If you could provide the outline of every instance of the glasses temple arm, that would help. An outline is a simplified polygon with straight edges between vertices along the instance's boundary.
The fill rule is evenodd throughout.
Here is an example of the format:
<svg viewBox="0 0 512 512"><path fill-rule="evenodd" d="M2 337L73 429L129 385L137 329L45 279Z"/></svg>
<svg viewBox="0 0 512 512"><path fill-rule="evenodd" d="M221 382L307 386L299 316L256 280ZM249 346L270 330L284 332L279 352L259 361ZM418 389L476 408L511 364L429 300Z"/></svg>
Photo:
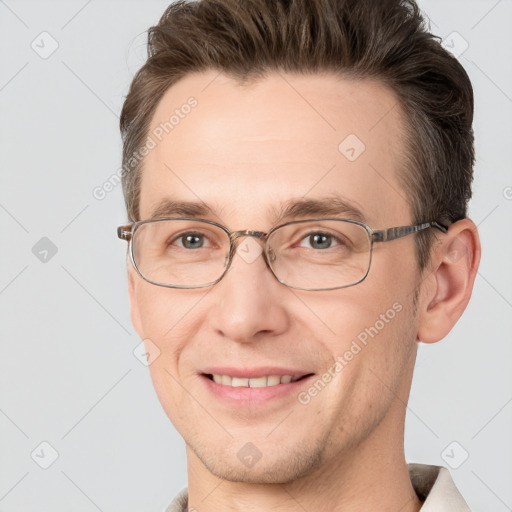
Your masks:
<svg viewBox="0 0 512 512"><path fill-rule="evenodd" d="M431 227L434 227L440 230L444 233L448 232L448 227L444 225L434 221L435 222L430 222L412 226L403 226L385 229L385 230L374 231L372 234L372 240L375 242L383 242L392 240L400 238L408 235L414 233L418 232Z"/></svg>

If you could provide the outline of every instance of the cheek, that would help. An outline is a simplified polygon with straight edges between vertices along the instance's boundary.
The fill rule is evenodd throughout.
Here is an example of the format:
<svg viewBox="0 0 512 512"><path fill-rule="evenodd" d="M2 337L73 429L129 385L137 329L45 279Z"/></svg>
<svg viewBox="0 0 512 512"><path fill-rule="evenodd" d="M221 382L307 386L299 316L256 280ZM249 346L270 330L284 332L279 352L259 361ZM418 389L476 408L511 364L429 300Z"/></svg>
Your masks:
<svg viewBox="0 0 512 512"><path fill-rule="evenodd" d="M165 289L159 290L153 286L154 290L149 288L145 285L139 287L138 300L141 322L146 337L152 337L161 338L164 333L172 326L173 317L173 309L165 293Z"/></svg>
<svg viewBox="0 0 512 512"><path fill-rule="evenodd" d="M198 322L199 305L205 292L198 293L197 290L173 290L144 283L139 283L135 288L143 335L147 352L156 351L158 355L149 366L150 375L157 395L165 411L173 422L180 420L181 412L187 409L181 406L187 401L187 396L182 387L189 388L194 385L192 379L198 378L187 369L191 367L182 364L187 345L194 336L202 322Z"/></svg>
<svg viewBox="0 0 512 512"><path fill-rule="evenodd" d="M136 289L136 295L141 327L141 335L147 344L146 351L156 350L158 357L150 364L149 368L156 390L159 395L167 390L173 378L181 380L189 376L180 374L181 364L186 346L195 336L201 325L199 308L204 291L199 294L197 290L174 290L143 283L139 283Z"/></svg>
<svg viewBox="0 0 512 512"><path fill-rule="evenodd" d="M329 401L326 407L337 411L337 416L345 418L347 422L343 428L369 427L380 420L397 396L403 396L404 377L414 361L413 354L415 349L413 320L411 308L398 300L393 300L397 295L376 292L371 301L353 300L345 307L346 313L336 326L338 335L336 339L331 341L328 348L337 363L338 374L328 386L332 386L325 398ZM401 400L407 400L405 394Z"/></svg>
<svg viewBox="0 0 512 512"><path fill-rule="evenodd" d="M363 282L353 287L339 290L329 299L315 305L315 309L322 312L322 318L329 327L331 335L321 341L334 360L338 359L343 367L343 376L338 382L340 387L350 386L361 379L366 382L357 390L352 390L353 394L360 396L364 389L371 395L379 392L383 385L379 378L395 387L398 380L393 376L400 376L415 346L417 327L417 322L413 312L414 285L416 277L414 261L405 263L392 252L379 251L368 276Z"/></svg>
<svg viewBox="0 0 512 512"><path fill-rule="evenodd" d="M145 282L139 279L139 281L135 287L135 295L141 323L144 336L165 342L166 338L172 338L174 333L188 324L190 319L193 315L194 309L205 292L200 293L196 290L177 290L153 285Z"/></svg>
<svg viewBox="0 0 512 512"><path fill-rule="evenodd" d="M327 333L326 326L329 332L328 336L320 338L330 345L330 354L337 354L349 348L351 340L357 340L363 344L367 341L377 338L385 338L389 335L398 327L396 323L402 323L407 303L412 299L397 281L393 285L381 279L368 279L351 288L342 289L329 296L313 302L312 298L306 302L310 309L318 313L316 323L324 327L322 331ZM306 322L305 328L312 329L312 324Z"/></svg>

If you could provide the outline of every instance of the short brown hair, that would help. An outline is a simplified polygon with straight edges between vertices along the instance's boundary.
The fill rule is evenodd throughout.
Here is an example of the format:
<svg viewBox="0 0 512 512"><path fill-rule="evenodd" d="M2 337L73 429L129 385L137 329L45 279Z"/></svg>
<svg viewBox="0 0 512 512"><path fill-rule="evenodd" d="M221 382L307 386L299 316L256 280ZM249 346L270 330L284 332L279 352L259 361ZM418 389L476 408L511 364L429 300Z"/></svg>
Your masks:
<svg viewBox="0 0 512 512"><path fill-rule="evenodd" d="M165 91L186 74L214 69L245 83L263 78L270 71L301 73L329 72L348 77L378 79L392 89L398 98L406 120L405 137L406 154L398 176L408 198L414 222L436 221L448 224L466 217L470 197L474 163L473 110L473 90L468 76L459 61L443 48L438 37L431 35L415 0L179 0L167 7L158 24L148 30L148 59L133 79L121 113L120 126L123 142L123 188L128 214L131 220L139 220L139 195L142 161L127 166L133 154L144 144L154 112ZM416 234L416 251L420 270L427 265L434 236L432 229Z"/></svg>

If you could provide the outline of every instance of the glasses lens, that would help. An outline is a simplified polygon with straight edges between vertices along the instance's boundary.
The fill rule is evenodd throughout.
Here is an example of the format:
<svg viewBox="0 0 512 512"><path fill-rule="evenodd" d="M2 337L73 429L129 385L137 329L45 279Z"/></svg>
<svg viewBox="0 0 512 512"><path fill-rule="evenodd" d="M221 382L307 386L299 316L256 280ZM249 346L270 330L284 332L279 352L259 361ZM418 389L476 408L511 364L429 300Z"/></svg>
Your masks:
<svg viewBox="0 0 512 512"><path fill-rule="evenodd" d="M363 226L350 222L338 220L324 220L320 221L303 221L283 226L272 233L269 238L270 252L274 254L270 260L275 276L283 283L291 287L306 289L327 289L353 285L362 280L366 275L369 269L371 243L369 234Z"/></svg>
<svg viewBox="0 0 512 512"><path fill-rule="evenodd" d="M156 284L191 287L205 286L217 280L222 274L225 268L230 244L228 234L221 229L208 223L192 220L178 219L180 220L158 220L140 224L135 231L132 241L132 247L134 263L144 278Z"/></svg>

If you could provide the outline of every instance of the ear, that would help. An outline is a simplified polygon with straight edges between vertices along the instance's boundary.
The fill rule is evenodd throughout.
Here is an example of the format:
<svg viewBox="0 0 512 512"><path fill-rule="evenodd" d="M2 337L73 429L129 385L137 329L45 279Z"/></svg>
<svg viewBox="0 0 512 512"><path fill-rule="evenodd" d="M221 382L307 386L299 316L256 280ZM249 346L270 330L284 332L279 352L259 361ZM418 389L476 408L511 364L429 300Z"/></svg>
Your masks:
<svg viewBox="0 0 512 512"><path fill-rule="evenodd" d="M137 277L133 268L129 263L128 268L127 274L128 280L128 289L130 304L131 320L134 328L138 335L139 335L140 339L144 339L142 325L138 303L136 289L135 280Z"/></svg>
<svg viewBox="0 0 512 512"><path fill-rule="evenodd" d="M426 293L422 301L419 321L418 340L427 343L437 342L447 335L461 316L470 299L480 260L481 248L477 227L470 219L463 219L452 224L446 234L440 237L440 243L436 245L431 256L430 274L426 279Z"/></svg>

